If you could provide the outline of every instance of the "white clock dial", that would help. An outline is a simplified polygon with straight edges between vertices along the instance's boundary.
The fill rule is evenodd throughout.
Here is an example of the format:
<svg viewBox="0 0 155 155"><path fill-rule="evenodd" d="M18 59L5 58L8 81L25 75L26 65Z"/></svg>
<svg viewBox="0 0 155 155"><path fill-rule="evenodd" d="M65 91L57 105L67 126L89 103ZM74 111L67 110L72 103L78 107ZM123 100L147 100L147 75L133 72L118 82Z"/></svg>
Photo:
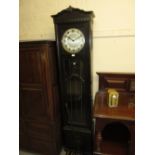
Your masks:
<svg viewBox="0 0 155 155"><path fill-rule="evenodd" d="M85 42L85 38L83 32L76 28L71 28L67 30L66 30L63 35L62 38L61 43L62 41L62 45L64 49L64 50L70 53L77 53L81 51L84 46Z"/></svg>

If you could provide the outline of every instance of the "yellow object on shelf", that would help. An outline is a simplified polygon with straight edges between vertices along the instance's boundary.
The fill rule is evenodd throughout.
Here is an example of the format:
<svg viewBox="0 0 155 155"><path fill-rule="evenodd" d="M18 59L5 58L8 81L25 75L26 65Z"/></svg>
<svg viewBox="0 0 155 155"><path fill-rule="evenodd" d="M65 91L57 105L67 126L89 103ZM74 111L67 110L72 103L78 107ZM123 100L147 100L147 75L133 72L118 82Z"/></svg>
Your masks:
<svg viewBox="0 0 155 155"><path fill-rule="evenodd" d="M108 105L110 108L117 107L118 107L119 93L114 89L108 89Z"/></svg>

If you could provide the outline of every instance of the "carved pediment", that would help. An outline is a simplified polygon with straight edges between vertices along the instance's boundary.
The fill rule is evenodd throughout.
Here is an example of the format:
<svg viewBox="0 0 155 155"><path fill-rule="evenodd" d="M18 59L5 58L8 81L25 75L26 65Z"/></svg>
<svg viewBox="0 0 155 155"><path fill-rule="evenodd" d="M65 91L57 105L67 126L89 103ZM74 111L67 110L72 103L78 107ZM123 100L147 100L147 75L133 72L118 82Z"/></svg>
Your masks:
<svg viewBox="0 0 155 155"><path fill-rule="evenodd" d="M63 23L74 22L87 21L91 20L94 16L94 15L93 11L85 11L78 8L75 8L71 6L69 6L69 7L59 12L55 15L50 16L53 18L53 19L55 23Z"/></svg>

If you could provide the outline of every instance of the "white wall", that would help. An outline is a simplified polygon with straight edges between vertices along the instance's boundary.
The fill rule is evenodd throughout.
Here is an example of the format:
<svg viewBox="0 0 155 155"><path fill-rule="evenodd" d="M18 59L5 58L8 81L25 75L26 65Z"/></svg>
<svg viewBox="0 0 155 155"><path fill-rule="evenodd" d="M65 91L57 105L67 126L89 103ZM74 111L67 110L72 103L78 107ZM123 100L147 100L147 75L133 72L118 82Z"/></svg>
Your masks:
<svg viewBox="0 0 155 155"><path fill-rule="evenodd" d="M95 16L94 20L93 31L93 88L93 95L97 91L98 83L98 78L96 74L97 71L108 72L134 72L135 59L134 56L134 0L20 0L20 14L19 18L20 20L19 26L20 28L19 32L20 36L20 40L37 40L48 39L53 40L55 39L54 32L54 27L52 19L50 16L57 13L63 9L67 8L69 5L89 11L89 10L94 11Z"/></svg>

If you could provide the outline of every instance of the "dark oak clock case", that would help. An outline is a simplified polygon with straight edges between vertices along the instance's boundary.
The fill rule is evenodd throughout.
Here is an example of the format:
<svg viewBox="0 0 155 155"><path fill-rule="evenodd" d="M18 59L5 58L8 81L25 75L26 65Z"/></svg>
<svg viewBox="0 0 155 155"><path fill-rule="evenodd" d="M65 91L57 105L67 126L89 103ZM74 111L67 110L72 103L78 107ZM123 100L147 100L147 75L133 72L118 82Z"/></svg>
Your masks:
<svg viewBox="0 0 155 155"><path fill-rule="evenodd" d="M52 16L54 21L57 46L57 54L59 73L59 79L61 100L62 120L63 143L65 148L72 150L86 152L91 152L92 146L92 138L91 134L92 126L92 110L91 87L91 59L92 37L92 24L93 12L89 11L88 12L70 7L66 9L53 16ZM71 54L65 51L62 46L61 41L63 35L65 31L70 28L76 28L80 30L84 34L85 38L85 44L81 51L75 54Z"/></svg>

